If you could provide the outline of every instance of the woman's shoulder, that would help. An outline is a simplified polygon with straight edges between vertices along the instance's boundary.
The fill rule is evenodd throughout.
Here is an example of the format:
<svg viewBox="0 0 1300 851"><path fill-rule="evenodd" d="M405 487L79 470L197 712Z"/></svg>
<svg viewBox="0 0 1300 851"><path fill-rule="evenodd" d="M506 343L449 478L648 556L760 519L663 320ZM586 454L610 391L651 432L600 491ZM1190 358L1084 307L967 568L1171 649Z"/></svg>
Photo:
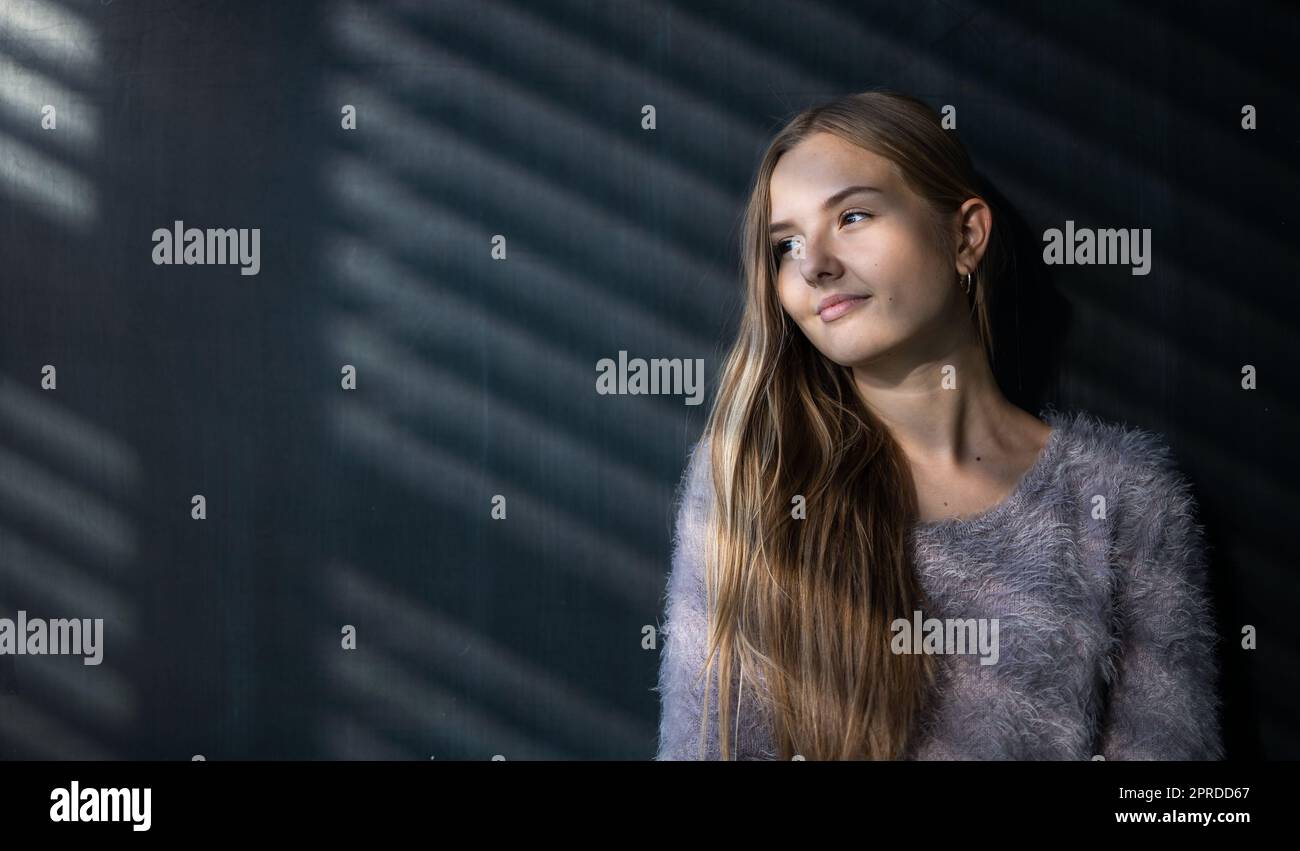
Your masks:
<svg viewBox="0 0 1300 851"><path fill-rule="evenodd" d="M1106 419L1082 410L1064 412L1051 409L1043 412L1044 420L1061 431L1058 462L1060 478L1073 480L1094 505L1097 496L1104 496L1111 510L1118 513L1121 526L1132 534L1142 534L1146 527L1168 525L1177 521L1193 521L1196 514L1196 505L1190 480L1182 468L1177 453L1165 435L1155 430Z"/></svg>
<svg viewBox="0 0 1300 851"><path fill-rule="evenodd" d="M676 489L675 503L678 507L679 512L698 507L711 485L710 441L707 432L688 448L683 470Z"/></svg>
<svg viewBox="0 0 1300 851"><path fill-rule="evenodd" d="M700 590L703 580L703 564L708 516L712 503L709 441L706 434L688 449L685 467L676 489L674 498L675 516L672 549L672 577L670 591L675 587L674 583L690 583L680 587Z"/></svg>
<svg viewBox="0 0 1300 851"><path fill-rule="evenodd" d="M1094 467L1118 476L1148 476L1158 472L1175 473L1179 471L1178 459L1165 434L1150 429L1106 419L1083 410L1061 411L1049 407L1042 414L1043 419L1060 432L1062 461Z"/></svg>

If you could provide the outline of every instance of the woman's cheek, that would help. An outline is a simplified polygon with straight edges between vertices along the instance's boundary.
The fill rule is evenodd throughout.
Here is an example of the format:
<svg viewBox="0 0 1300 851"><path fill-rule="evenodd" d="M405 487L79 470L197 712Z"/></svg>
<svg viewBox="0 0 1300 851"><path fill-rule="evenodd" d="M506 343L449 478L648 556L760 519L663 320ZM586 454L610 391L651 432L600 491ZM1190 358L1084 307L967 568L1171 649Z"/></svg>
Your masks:
<svg viewBox="0 0 1300 851"><path fill-rule="evenodd" d="M806 307L801 299L797 286L797 282L792 280L787 272L783 270L780 274L778 285L779 300L788 315L799 323L806 321L804 314Z"/></svg>

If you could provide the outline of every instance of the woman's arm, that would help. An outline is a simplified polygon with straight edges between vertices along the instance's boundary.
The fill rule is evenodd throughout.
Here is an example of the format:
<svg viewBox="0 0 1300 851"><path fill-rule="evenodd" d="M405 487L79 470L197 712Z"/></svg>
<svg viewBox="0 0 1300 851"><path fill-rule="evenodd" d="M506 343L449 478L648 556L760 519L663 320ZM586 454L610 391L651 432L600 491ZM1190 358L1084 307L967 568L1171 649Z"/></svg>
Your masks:
<svg viewBox="0 0 1300 851"><path fill-rule="evenodd" d="M657 760L700 760L699 741L704 678L696 678L705 661L707 634L706 592L703 573L705 536L710 482L707 469L708 455L707 442L702 440L693 448L680 492L681 496L674 528L671 569L666 592L665 622L661 632L665 636L661 654L657 689L662 699ZM707 747L703 758L719 759L715 734L717 723L717 692L715 684L711 694Z"/></svg>
<svg viewBox="0 0 1300 851"><path fill-rule="evenodd" d="M1216 632L1207 585L1208 562L1202 527L1196 522L1196 506L1187 480L1178 472L1166 447L1158 439L1147 438L1150 455L1137 466L1121 493L1123 518L1118 551L1126 555L1120 559L1114 620L1118 646L1107 674L1110 686L1099 751L1108 760L1216 760L1224 758L1217 710L1220 706Z"/></svg>

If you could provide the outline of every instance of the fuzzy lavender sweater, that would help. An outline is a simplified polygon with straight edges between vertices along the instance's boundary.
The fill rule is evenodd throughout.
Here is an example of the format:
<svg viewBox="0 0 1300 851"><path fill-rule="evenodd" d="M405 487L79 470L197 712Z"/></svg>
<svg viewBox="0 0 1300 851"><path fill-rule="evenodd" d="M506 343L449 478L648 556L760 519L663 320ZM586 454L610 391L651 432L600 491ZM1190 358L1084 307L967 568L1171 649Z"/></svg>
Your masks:
<svg viewBox="0 0 1300 851"><path fill-rule="evenodd" d="M907 759L1088 760L1099 754L1107 759L1222 760L1216 635L1207 588L1207 554L1193 496L1165 441L1151 433L1102 421L1085 413L1061 413L1048 408L1040 417L1054 428L1040 457L1004 502L974 518L914 524L911 533L914 561L929 604L925 618L998 618L998 659L988 665L975 653L938 655L939 685L907 753ZM706 440L693 448L679 495L657 688L662 703L657 760L697 759L703 687L694 677L703 664L707 632L702 540L711 485ZM741 692L735 723L733 759L776 759L773 737L750 688ZM712 680L706 759L718 759L716 674Z"/></svg>

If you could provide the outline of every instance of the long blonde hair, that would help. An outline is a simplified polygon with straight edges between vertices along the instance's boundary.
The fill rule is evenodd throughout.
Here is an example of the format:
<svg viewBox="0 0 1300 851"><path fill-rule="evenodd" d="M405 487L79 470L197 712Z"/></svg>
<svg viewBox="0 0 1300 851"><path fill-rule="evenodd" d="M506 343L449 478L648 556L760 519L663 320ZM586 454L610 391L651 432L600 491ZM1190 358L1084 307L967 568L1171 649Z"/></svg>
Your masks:
<svg viewBox="0 0 1300 851"><path fill-rule="evenodd" d="M776 135L760 163L744 217L742 252L745 300L737 339L726 359L706 429L713 485L705 574L710 618L707 672L717 670L720 753L729 760L733 682L761 694L780 759L896 759L902 757L936 678L930 655L891 653L889 624L924 607L923 593L910 559L907 531L917 512L910 470L896 442L857 396L851 370L824 357L784 312L776 290L776 259L769 239L771 175L780 156L813 133L829 132L892 161L913 191L929 202L934 213L936 250L956 249L953 215L968 197L983 196L967 153L927 104L900 93L876 90L853 94L800 112ZM986 354L992 358L988 282L1007 261L996 226L970 292L971 317ZM792 517L793 496L806 498L806 519ZM701 747L709 710L705 694Z"/></svg>

